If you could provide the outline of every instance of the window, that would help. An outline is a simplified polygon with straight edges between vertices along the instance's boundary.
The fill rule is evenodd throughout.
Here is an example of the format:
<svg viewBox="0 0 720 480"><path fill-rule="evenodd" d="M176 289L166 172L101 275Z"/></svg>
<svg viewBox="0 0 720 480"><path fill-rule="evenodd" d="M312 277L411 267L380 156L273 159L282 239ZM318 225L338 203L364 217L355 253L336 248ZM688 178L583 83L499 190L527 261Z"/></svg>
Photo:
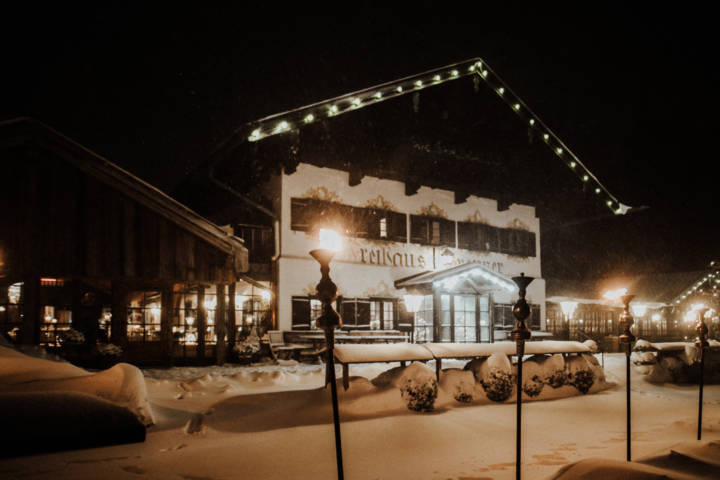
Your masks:
<svg viewBox="0 0 720 480"><path fill-rule="evenodd" d="M373 329L394 330L395 326L394 322L395 312L395 308L396 300L375 300L370 302L370 328Z"/></svg>
<svg viewBox="0 0 720 480"><path fill-rule="evenodd" d="M420 310L414 314L414 322L413 333L414 341L418 343L429 342L433 341L433 295L424 295Z"/></svg>
<svg viewBox="0 0 720 480"><path fill-rule="evenodd" d="M342 317L343 327L345 329L369 329L371 322L371 313L370 300L368 299L356 298L341 298L341 308L340 312Z"/></svg>
<svg viewBox="0 0 720 480"><path fill-rule="evenodd" d="M384 217L380 219L380 238L387 238L388 234L387 229L387 219L388 218Z"/></svg>
<svg viewBox="0 0 720 480"><path fill-rule="evenodd" d="M476 342L477 339L476 334L477 330L476 323L476 299L475 295L453 295L454 309L453 313L454 327L454 342Z"/></svg>
<svg viewBox="0 0 720 480"><path fill-rule="evenodd" d="M517 321L512 313L513 305L509 304L495 304L494 309L494 327L497 329L512 330L517 325ZM541 313L540 305L532 304L530 306L531 312L530 316L526 319L526 325L531 329L536 330L540 328L541 321L540 317Z"/></svg>
<svg viewBox="0 0 720 480"><path fill-rule="evenodd" d="M136 291L130 292L129 299L127 331L128 342L154 342L160 340L161 324L161 294L157 291Z"/></svg>
<svg viewBox="0 0 720 480"><path fill-rule="evenodd" d="M322 301L306 296L294 296L292 299L292 330L308 330L317 328L317 320L322 314Z"/></svg>
<svg viewBox="0 0 720 480"><path fill-rule="evenodd" d="M411 242L426 245L443 245L453 247L455 246L455 222L445 219L437 217L429 217L417 215L410 215L411 227Z"/></svg>
<svg viewBox="0 0 720 480"><path fill-rule="evenodd" d="M483 224L470 222L458 222L458 247L472 250L498 252L525 257L532 257L536 256L536 241L535 233L518 229L505 229Z"/></svg>
<svg viewBox="0 0 720 480"><path fill-rule="evenodd" d="M72 327L72 315L70 307L58 308L54 306L43 306L43 315L40 330L40 345L55 347L61 346L63 338Z"/></svg>

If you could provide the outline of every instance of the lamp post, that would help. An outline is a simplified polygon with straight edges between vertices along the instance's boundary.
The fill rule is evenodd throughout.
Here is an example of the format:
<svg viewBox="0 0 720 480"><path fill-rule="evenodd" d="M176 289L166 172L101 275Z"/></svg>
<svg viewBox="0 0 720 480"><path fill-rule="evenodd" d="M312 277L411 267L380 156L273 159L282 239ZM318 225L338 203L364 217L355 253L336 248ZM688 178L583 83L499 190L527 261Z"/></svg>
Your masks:
<svg viewBox="0 0 720 480"><path fill-rule="evenodd" d="M635 295L624 294L619 297L624 306L624 310L620 318L619 326L622 330L619 336L619 341L626 345L626 424L626 438L627 462L631 461L631 395L630 360L632 345L635 340L634 336L630 330L634 322L632 315L630 314L629 305Z"/></svg>
<svg viewBox="0 0 720 480"><path fill-rule="evenodd" d="M698 420L697 439L701 441L702 427L703 388L704 386L704 350L709 344L707 341L708 328L704 321L705 315L709 309L703 305L700 305L695 308L698 316L698 321L696 329L698 335L695 344L699 350L700 356L699 391Z"/></svg>
<svg viewBox="0 0 720 480"><path fill-rule="evenodd" d="M522 372L523 358L525 347L525 341L531 338L531 332L526 325L525 321L530 314L530 308L525 299L526 291L527 286L533 281L533 277L526 277L523 272L519 277L513 277L512 279L518 287L519 291L519 298L513 308L513 314L517 321L517 326L511 331L511 337L516 343L517 364L516 433L516 479L520 480L521 476L521 446L522 392Z"/></svg>
<svg viewBox="0 0 720 480"><path fill-rule="evenodd" d="M324 330L326 345L326 351L327 359L326 364L325 387L330 382L331 390L338 480L344 478L342 459L342 453L337 392L337 387L335 379L334 348L334 330L341 325L341 320L339 315L332 306L332 302L337 298L337 287L329 275L329 264L339 249L340 240L338 234L332 230L320 229L320 248L308 252L320 264L321 278L316 287L317 295L322 304L322 314L317 320L317 325Z"/></svg>

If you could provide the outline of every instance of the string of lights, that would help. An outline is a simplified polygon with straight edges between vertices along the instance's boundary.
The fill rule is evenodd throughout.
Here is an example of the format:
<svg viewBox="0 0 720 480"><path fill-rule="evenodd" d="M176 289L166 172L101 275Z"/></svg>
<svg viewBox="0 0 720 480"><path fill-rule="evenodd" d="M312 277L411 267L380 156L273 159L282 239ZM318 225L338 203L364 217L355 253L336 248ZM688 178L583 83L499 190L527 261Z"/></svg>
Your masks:
<svg viewBox="0 0 720 480"><path fill-rule="evenodd" d="M580 160L564 143L490 67L481 58L474 58L457 63L388 82L259 119L247 124L236 131L237 135L242 135L250 142L256 142L269 137L293 131L320 120L337 116L384 101L469 76L478 76L519 116L528 127L535 130L552 151L577 177L581 183L588 186L592 191L614 214L621 215L627 213L630 207L621 203Z"/></svg>
<svg viewBox="0 0 720 480"><path fill-rule="evenodd" d="M709 282L712 292L713 296L718 296L717 290L720 283L720 279L716 278L716 273L707 273L703 278L699 280L686 290L675 298L673 303L679 304L701 288L705 284Z"/></svg>

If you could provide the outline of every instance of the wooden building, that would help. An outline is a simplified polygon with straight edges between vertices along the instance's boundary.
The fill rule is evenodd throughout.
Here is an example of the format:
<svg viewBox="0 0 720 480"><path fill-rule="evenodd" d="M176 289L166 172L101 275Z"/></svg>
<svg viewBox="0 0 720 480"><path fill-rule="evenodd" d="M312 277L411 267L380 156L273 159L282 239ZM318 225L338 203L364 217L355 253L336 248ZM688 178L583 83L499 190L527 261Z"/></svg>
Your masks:
<svg viewBox="0 0 720 480"><path fill-rule="evenodd" d="M242 241L228 230L215 225L147 183L37 121L21 119L0 123L0 152L3 168L0 202L3 214L3 226L0 230L0 332L12 341L56 347L69 343L68 332L80 331L88 348L107 341L123 348L123 360L140 363L169 363L184 360L208 360L223 363L236 337L263 318L266 286L247 278L248 255Z"/></svg>

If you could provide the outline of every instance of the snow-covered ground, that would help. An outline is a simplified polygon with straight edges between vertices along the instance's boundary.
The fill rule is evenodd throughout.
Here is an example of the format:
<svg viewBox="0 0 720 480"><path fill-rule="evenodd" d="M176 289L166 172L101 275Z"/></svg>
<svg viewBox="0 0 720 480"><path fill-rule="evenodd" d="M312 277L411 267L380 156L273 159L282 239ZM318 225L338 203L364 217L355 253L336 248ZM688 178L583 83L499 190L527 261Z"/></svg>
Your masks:
<svg viewBox="0 0 720 480"><path fill-rule="evenodd" d="M287 363L282 365L144 370L146 385L155 424L148 429L146 442L0 460L0 478L21 479L183 479L187 480L256 479L323 479L336 477L330 390L322 388L324 377L321 366ZM351 366L352 383L347 393L340 388L340 410L345 476L349 479L514 479L515 429L515 405L481 399L468 404L457 402L441 388L434 411L422 413L407 410L397 388L377 389L368 381L396 364L368 364ZM523 478L549 478L563 465L592 457L622 462L625 458L625 404L624 355L605 355L605 371L610 387L594 393L526 403L523 412ZM646 383L643 375L632 372L633 458L662 453L675 444L696 439L697 387ZM720 385L705 386L703 440L720 440ZM443 368L462 367L466 362L444 361Z"/></svg>

